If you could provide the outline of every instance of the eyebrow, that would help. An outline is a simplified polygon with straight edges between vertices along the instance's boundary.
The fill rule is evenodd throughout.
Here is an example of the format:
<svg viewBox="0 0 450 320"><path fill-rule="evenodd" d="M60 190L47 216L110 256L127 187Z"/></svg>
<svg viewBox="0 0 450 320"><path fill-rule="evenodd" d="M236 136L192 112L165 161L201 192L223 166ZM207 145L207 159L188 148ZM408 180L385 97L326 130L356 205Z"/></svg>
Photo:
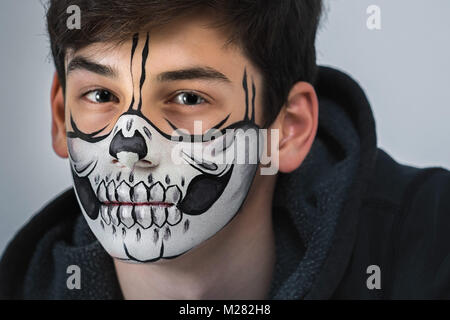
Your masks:
<svg viewBox="0 0 450 320"><path fill-rule="evenodd" d="M160 82L164 82L182 80L193 80L197 79L216 80L227 83L231 83L231 81L222 73L210 67L195 67L191 68L163 72L157 75L156 79Z"/></svg>
<svg viewBox="0 0 450 320"><path fill-rule="evenodd" d="M67 69L67 76L73 71L78 70L86 70L95 73L99 75L113 78L117 77L118 72L113 68L107 65L100 64L96 62L92 61L85 57L81 56L77 56L72 59L69 63Z"/></svg>

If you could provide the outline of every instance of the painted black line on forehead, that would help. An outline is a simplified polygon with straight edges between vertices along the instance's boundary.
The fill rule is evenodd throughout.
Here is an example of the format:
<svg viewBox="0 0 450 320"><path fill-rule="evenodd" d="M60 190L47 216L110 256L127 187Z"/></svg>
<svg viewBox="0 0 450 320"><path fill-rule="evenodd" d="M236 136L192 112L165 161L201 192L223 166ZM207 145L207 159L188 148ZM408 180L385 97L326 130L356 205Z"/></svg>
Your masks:
<svg viewBox="0 0 450 320"><path fill-rule="evenodd" d="M249 116L249 108L248 93L247 74L246 67L244 70L244 74L242 82L242 85L244 89L245 93L245 100L246 98L245 104L246 104L244 120L243 121L253 122L254 124L255 106L255 87L254 82L252 77L252 115L250 119Z"/></svg>
<svg viewBox="0 0 450 320"><path fill-rule="evenodd" d="M130 65L130 70L132 82L132 86L133 90L131 103L130 104L129 109L132 109L135 100L134 93L134 82L132 66L133 59L137 45L138 45L138 38L139 34L137 33L133 35L131 52Z"/></svg>
<svg viewBox="0 0 450 320"><path fill-rule="evenodd" d="M146 62L148 57L149 47L149 33L147 32L145 45L144 46L142 53L142 62L141 69L140 88L139 86L140 94L140 98L137 110L140 111L142 106L142 88L146 78Z"/></svg>

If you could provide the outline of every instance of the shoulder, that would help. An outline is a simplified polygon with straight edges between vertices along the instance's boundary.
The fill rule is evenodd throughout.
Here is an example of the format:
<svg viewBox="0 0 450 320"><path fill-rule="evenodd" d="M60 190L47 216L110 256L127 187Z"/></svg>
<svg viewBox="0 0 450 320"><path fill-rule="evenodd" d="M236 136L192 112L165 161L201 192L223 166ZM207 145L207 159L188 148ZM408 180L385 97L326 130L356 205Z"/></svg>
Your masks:
<svg viewBox="0 0 450 320"><path fill-rule="evenodd" d="M443 211L448 206L450 199L450 171L440 167L436 167L420 168L401 164L396 161L382 149L378 149L375 167L369 181L367 191L364 197L364 202L368 204L385 202L403 209L404 210L424 209L425 204L427 213L432 210Z"/></svg>
<svg viewBox="0 0 450 320"><path fill-rule="evenodd" d="M362 221L373 221L375 225L382 226L384 230L379 230L385 237L385 264L390 272L385 282L391 298L450 298L450 171L440 167L418 168L403 165L398 163L386 153L379 149L375 169L368 188L367 194L364 200L364 213L372 217L362 217Z"/></svg>
<svg viewBox="0 0 450 320"><path fill-rule="evenodd" d="M23 282L26 274L32 263L35 253L43 238L50 233L48 232L57 226L77 216L78 212L76 204L76 198L73 188L67 190L57 197L38 212L19 230L8 244L0 260L0 299L20 298Z"/></svg>

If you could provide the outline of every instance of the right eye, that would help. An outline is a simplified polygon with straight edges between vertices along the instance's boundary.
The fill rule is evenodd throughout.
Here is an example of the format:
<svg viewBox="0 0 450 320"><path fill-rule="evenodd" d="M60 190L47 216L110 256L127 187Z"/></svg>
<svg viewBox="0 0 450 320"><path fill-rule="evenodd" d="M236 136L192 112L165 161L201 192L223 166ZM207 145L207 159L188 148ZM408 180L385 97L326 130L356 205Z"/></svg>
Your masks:
<svg viewBox="0 0 450 320"><path fill-rule="evenodd" d="M116 96L107 90L103 89L97 89L88 92L84 95L86 99L88 99L90 102L97 103L119 102Z"/></svg>

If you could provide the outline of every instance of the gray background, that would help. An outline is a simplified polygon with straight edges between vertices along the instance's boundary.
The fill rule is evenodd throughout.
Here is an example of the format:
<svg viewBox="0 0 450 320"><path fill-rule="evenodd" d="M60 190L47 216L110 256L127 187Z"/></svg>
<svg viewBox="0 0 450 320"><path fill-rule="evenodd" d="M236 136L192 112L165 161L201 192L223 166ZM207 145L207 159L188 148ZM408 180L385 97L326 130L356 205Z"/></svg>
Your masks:
<svg viewBox="0 0 450 320"><path fill-rule="evenodd" d="M383 0L331 0L325 2L326 10L319 33L317 45L319 63L334 66L351 74L365 90L372 105L376 120L379 145L400 162L420 166L442 166L450 169L450 106L450 50L448 34L450 30L450 0ZM51 80L54 69L50 59L49 46L45 32L45 12L39 0L2 0L0 12L1 74L0 78L1 90L0 144L1 148L0 183L0 253L14 234L37 210L71 184L68 163L55 155L51 147L50 130L50 107L49 100ZM366 9L373 3L381 8L381 30L368 30L366 26Z"/></svg>

